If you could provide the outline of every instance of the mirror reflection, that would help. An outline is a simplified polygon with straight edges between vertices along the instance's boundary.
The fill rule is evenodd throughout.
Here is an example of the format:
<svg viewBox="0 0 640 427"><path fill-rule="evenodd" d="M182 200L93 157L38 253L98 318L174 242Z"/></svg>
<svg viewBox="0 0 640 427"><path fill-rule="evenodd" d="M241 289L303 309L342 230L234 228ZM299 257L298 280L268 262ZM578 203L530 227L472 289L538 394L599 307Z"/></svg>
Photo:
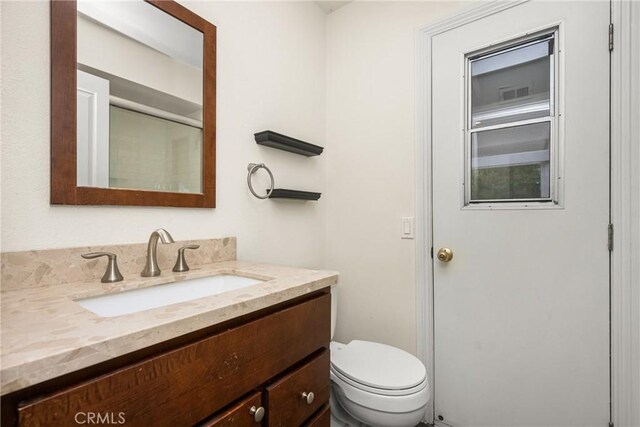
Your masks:
<svg viewBox="0 0 640 427"><path fill-rule="evenodd" d="M79 0L77 4L77 186L149 190L188 193L202 193L203 170L203 34L145 1L97 1Z"/></svg>

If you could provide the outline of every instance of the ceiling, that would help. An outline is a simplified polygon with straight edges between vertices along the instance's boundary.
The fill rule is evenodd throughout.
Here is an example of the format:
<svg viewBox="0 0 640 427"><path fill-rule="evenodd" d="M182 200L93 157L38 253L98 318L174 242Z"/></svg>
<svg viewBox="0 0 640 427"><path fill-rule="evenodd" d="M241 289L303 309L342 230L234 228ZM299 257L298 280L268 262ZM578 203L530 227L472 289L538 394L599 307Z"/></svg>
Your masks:
<svg viewBox="0 0 640 427"><path fill-rule="evenodd" d="M327 14L328 14L348 4L354 0L342 1L319 0L313 2L319 7Z"/></svg>

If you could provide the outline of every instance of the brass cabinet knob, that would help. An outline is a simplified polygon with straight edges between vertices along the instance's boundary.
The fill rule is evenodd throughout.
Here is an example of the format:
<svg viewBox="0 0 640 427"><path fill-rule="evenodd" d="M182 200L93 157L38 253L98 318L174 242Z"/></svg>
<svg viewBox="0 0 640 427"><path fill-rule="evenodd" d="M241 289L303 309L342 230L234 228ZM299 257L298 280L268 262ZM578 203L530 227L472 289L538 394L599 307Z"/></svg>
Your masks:
<svg viewBox="0 0 640 427"><path fill-rule="evenodd" d="M252 406L250 409L250 415L253 415L254 417L255 422L261 422L265 414L265 410L264 407L259 406L261 407Z"/></svg>
<svg viewBox="0 0 640 427"><path fill-rule="evenodd" d="M437 259L442 262L447 262L451 261L453 257L453 253L451 249L445 247L438 250L437 255Z"/></svg>
<svg viewBox="0 0 640 427"><path fill-rule="evenodd" d="M306 402L308 404L312 404L314 399L314 394L313 392L309 392L309 393L304 392L302 393L302 397Z"/></svg>

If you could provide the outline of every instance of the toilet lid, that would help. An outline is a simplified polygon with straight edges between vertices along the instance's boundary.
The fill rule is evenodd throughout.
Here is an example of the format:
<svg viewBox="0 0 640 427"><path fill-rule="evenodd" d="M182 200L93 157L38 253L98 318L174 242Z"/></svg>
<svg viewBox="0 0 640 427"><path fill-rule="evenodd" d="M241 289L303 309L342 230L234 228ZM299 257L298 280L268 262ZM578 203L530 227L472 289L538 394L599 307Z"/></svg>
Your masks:
<svg viewBox="0 0 640 427"><path fill-rule="evenodd" d="M423 382L426 376L426 369L419 359L404 351L394 347L378 343L355 340L346 345L331 346L331 363L336 370L352 380L370 387L389 390L407 389L418 385Z"/></svg>

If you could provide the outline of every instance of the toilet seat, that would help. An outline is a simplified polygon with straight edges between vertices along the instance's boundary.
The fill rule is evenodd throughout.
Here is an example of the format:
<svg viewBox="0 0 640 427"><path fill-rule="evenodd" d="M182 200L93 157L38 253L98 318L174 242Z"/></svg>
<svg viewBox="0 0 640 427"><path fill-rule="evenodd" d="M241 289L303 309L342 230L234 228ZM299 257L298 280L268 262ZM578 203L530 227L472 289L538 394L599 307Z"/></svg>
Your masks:
<svg viewBox="0 0 640 427"><path fill-rule="evenodd" d="M346 345L335 342L331 342L331 367L342 379L356 387L378 394L391 395L405 395L414 393L423 388L427 380L426 369L418 358L400 349L379 343L355 340Z"/></svg>
<svg viewBox="0 0 640 427"><path fill-rule="evenodd" d="M346 376L332 366L330 372L331 376L336 378L348 385L362 391L376 395L385 396L407 396L415 394L427 387L428 383L426 377L421 383L414 387L407 389L391 390L372 387L362 384Z"/></svg>

